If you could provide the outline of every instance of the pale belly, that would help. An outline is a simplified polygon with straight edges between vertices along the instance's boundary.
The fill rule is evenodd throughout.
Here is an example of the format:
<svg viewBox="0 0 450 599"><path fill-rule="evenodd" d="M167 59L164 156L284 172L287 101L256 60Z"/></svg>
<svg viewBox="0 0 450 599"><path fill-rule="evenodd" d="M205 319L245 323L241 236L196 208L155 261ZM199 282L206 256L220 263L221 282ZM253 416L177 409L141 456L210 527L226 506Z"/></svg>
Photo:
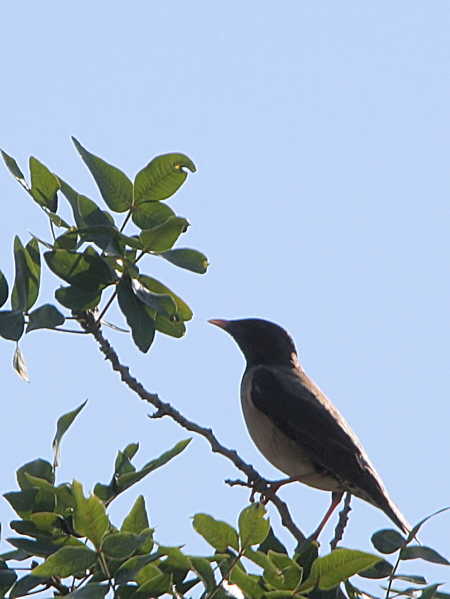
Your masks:
<svg viewBox="0 0 450 599"><path fill-rule="evenodd" d="M243 413L250 436L259 450L270 463L290 477L298 477L301 482L313 487L331 492L342 490L339 484L333 477L321 472L317 472L311 461L297 444L281 432L262 412L255 408L249 398L243 398L242 403Z"/></svg>

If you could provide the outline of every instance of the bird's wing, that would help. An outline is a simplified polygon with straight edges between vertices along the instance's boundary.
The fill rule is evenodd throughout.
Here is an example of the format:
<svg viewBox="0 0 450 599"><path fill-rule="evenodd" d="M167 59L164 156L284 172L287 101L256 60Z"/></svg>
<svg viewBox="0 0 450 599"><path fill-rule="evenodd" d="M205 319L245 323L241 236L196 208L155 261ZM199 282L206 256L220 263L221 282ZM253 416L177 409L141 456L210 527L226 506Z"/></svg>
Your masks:
<svg viewBox="0 0 450 599"><path fill-rule="evenodd" d="M366 499L379 506L380 495L385 495L383 484L370 462L358 440L342 417L315 385L303 372L292 369L282 369L266 366L258 366L254 370L250 379L250 397L255 407L269 417L286 436L295 441L316 465L336 478L345 489L363 491Z"/></svg>

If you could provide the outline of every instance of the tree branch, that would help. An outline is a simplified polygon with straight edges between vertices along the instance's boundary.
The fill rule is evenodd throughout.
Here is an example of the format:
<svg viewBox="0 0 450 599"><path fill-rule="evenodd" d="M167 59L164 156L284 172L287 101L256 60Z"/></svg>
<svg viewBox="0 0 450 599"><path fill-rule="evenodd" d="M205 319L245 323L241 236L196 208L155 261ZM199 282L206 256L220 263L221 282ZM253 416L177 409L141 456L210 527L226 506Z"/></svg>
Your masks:
<svg viewBox="0 0 450 599"><path fill-rule="evenodd" d="M336 525L334 537L330 543L330 546L332 550L336 549L338 543L342 540L344 531L348 521L348 517L351 510L352 509L350 505L352 495L348 491L345 496L343 509L339 513L339 517L337 525Z"/></svg>
<svg viewBox="0 0 450 599"><path fill-rule="evenodd" d="M156 407L156 412L150 417L157 418L168 416L184 428L206 438L213 452L221 455L228 459L247 476L249 483L245 486L250 486L260 492L271 501L279 512L282 524L289 530L299 544L305 542L306 538L295 524L285 503L273 493L267 492L270 482L261 477L253 467L242 460L235 450L230 449L221 444L210 428L203 427L185 417L181 413L168 403L161 401L158 395L147 391L141 383L131 375L128 367L122 365L117 354L109 342L104 336L99 325L91 312L83 312L79 317L79 322L84 331L93 335L106 359L110 362L113 369L118 372L123 382L142 399Z"/></svg>

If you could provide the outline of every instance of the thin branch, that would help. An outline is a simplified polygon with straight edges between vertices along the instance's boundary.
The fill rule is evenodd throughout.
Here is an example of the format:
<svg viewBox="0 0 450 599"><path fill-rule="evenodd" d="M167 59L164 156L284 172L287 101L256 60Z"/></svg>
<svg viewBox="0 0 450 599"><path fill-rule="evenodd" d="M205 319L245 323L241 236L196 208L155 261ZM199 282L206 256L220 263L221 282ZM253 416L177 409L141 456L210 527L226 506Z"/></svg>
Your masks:
<svg viewBox="0 0 450 599"><path fill-rule="evenodd" d="M135 393L142 399L156 407L156 412L150 417L157 418L168 416L184 428L205 438L209 444L213 452L221 455L228 459L247 476L249 482L259 490L266 490L270 483L263 478L253 467L242 460L235 450L230 449L221 444L210 428L205 428L188 419L168 403L161 401L158 395L147 391L141 383L131 375L128 367L122 365L117 354L109 342L104 336L93 314L85 311L80 317L80 324L86 332L92 334L99 346L100 350L111 364L113 370L119 373L122 381ZM268 499L274 504L280 515L282 523L291 533L299 544L303 543L306 539L305 535L300 531L293 521L286 504L273 493L268 492Z"/></svg>
<svg viewBox="0 0 450 599"><path fill-rule="evenodd" d="M345 528L348 522L349 514L352 509L350 505L351 499L351 493L347 492L345 496L343 509L339 513L339 517L338 522L335 529L334 537L330 543L330 546L332 550L336 549L338 543L342 540Z"/></svg>
<svg viewBox="0 0 450 599"><path fill-rule="evenodd" d="M115 299L117 295L117 287L114 292L111 296L107 302L105 306L96 320L97 323L101 323L102 320L107 311Z"/></svg>

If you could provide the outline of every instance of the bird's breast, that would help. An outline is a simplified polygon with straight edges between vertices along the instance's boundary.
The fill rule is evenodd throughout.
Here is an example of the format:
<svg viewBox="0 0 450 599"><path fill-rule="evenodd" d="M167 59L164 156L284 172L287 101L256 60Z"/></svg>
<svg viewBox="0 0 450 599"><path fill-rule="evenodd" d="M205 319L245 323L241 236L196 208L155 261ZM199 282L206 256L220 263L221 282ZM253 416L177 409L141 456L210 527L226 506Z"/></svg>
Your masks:
<svg viewBox="0 0 450 599"><path fill-rule="evenodd" d="M268 417L253 404L251 397L251 380L247 374L243 376L241 391L241 401L244 418L251 438L259 450L270 463L290 477L298 477L301 482L313 487L328 491L338 491L340 487L336 479L316 467L299 444L291 439Z"/></svg>

